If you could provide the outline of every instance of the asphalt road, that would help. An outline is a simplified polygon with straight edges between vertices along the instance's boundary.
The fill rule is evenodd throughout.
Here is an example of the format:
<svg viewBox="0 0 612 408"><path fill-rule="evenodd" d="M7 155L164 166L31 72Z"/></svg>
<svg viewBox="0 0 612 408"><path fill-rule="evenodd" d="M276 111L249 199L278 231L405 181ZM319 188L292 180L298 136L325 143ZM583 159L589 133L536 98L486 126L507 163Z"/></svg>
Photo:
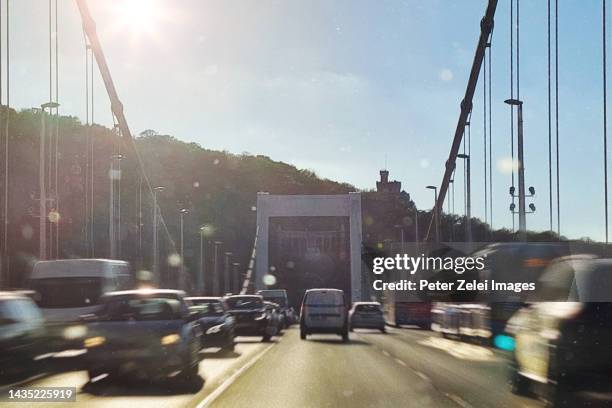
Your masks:
<svg viewBox="0 0 612 408"><path fill-rule="evenodd" d="M270 408L293 407L494 407L541 407L539 402L514 396L507 388L505 365L502 357L486 348L443 339L433 332L392 328L388 334L366 331L357 331L351 334L349 344L343 344L337 336L309 336L307 341L301 341L296 330L287 333L283 341L269 351L256 364L233 383L209 406L216 408L266 407Z"/></svg>
<svg viewBox="0 0 612 408"><path fill-rule="evenodd" d="M293 328L271 343L261 343L258 338L241 338L234 354L230 355L206 351L200 364L200 374L203 379L197 390L186 390L169 381L159 383L115 381L104 379L92 384L88 383L85 371L76 370L51 375L29 382L27 387L60 386L74 386L78 389L77 403L52 404L36 403L19 403L20 407L64 406L69 407L147 407L247 408L370 407L536 407L543 405L536 401L515 396L509 392L506 382L506 371L503 357L487 348L443 339L433 332L407 329L390 329L387 334L370 331L351 332L349 344L341 343L340 337L331 335L312 335L305 341L299 340L298 328ZM0 406L15 407L15 403L0 403Z"/></svg>

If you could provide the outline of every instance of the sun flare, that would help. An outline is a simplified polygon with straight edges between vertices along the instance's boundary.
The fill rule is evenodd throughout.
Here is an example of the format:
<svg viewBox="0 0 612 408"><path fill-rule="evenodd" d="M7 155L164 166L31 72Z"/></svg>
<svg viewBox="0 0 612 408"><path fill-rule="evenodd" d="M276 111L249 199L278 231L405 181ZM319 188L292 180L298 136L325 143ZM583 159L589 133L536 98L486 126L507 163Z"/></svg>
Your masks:
<svg viewBox="0 0 612 408"><path fill-rule="evenodd" d="M123 27L131 31L133 35L148 34L154 34L160 18L160 9L156 0L124 0L117 5L116 10L118 16L119 24Z"/></svg>

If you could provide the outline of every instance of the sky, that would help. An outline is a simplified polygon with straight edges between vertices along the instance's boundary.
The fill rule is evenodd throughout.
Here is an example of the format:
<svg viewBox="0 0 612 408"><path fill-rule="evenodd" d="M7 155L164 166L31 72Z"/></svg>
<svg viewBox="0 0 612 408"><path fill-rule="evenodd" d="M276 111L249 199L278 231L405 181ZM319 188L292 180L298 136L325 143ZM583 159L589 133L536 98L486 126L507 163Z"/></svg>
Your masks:
<svg viewBox="0 0 612 408"><path fill-rule="evenodd" d="M432 208L434 194L424 186L440 184L466 86L486 1L480 0L88 0L111 71L133 134L150 129L213 149L261 154L314 171L320 176L352 184L361 189L373 189L380 169L386 167L422 209ZM601 1L559 0L559 126L561 233L569 237L604 238ZM536 213L528 215L528 229L549 229L547 71L547 1L531 0L520 3L520 96L524 103L526 185L536 187ZM16 109L33 107L49 100L48 2L44 0L10 0L10 103ZM510 96L510 0L499 0L492 43L492 87L493 227L511 227L508 163L510 159L510 109L502 102ZM85 47L77 6L73 0L59 0L59 112L85 118ZM483 94L481 77L475 95L472 119L472 214L484 219ZM109 100L96 70L95 122L112 125ZM463 214L463 171L458 164L455 193L455 213ZM3 99L6 103L6 47L3 42Z"/></svg>

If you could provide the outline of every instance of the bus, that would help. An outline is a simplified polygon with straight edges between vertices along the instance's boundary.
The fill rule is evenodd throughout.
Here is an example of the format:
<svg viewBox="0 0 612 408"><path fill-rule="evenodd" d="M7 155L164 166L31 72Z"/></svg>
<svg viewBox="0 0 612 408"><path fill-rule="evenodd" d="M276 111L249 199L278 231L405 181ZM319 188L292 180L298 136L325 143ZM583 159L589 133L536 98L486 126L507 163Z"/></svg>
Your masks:
<svg viewBox="0 0 612 408"><path fill-rule="evenodd" d="M68 347L81 344L82 339L86 334L86 330L81 321L81 316L93 314L99 310L100 304L100 297L106 292L129 289L134 285L129 264L125 261L101 259L65 259L59 260L40 261L35 264L29 279L29 286L34 292L34 299L40 308L43 315L51 347Z"/></svg>

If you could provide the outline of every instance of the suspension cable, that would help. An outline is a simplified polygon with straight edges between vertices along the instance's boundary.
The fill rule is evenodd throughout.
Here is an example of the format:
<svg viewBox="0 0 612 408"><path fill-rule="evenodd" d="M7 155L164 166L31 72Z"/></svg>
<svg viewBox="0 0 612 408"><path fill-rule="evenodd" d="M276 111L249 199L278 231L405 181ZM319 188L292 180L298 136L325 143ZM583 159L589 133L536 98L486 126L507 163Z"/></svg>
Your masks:
<svg viewBox="0 0 612 408"><path fill-rule="evenodd" d="M5 153L7 155L5 161L5 183L7 190L5 196L5 201L6 215L4 229L4 251L6 260L5 271L6 276L10 277L10 259L8 255L8 212L9 200L8 202L9 166L8 156L9 150L9 134L10 112L10 4L10 0L6 0L6 82L6 107L5 130L4 128L6 146Z"/></svg>
<svg viewBox="0 0 612 408"><path fill-rule="evenodd" d="M464 208L464 212L463 210L464 215L467 214L467 176L466 178L467 172L467 164L465 158L463 161L463 166L464 170L463 175L463 192ZM466 129L464 128L462 140L463 146L463 154L466 155L466 142L467 144L466 135Z"/></svg>
<svg viewBox="0 0 612 408"><path fill-rule="evenodd" d="M483 64L483 137L484 159L484 205L485 223L489 222L488 221L488 182L487 145L487 76L487 54L485 49ZM489 46L487 43L487 48Z"/></svg>
<svg viewBox="0 0 612 408"><path fill-rule="evenodd" d="M492 49L491 51L494 29L492 27L488 51L489 57L488 74L488 78L489 92L488 97L489 99L488 104L489 119L488 117L489 131L488 129L489 141L488 143L489 147L489 207L490 205L489 214L489 221L491 232L492 234L493 228L493 183L492 160Z"/></svg>
<svg viewBox="0 0 612 408"><path fill-rule="evenodd" d="M510 98L514 100L514 23L514 0L510 0ZM511 168L511 186L514 191L515 183L515 173L514 150L514 105L510 105L510 115L511 119L510 124L510 138L511 160L512 165ZM515 231L515 215L512 211L512 231ZM513 205L515 202L514 193L511 198Z"/></svg>
<svg viewBox="0 0 612 408"><path fill-rule="evenodd" d="M549 215L550 231L553 231L553 192L552 169L552 129L551 88L551 0L547 0L547 69L548 91L548 162L549 184Z"/></svg>
<svg viewBox="0 0 612 408"><path fill-rule="evenodd" d="M608 220L608 180L607 157L607 61L606 38L606 0L602 0L602 53L603 87L603 134L604 156L604 195L605 229L605 242L607 245L609 241L608 230L609 225Z"/></svg>
<svg viewBox="0 0 612 408"><path fill-rule="evenodd" d="M560 238L560 223L561 225L560 216L560 174L559 135L559 76L558 63L559 59L558 40L558 0L555 0L555 127L556 149L556 171L557 219L557 232Z"/></svg>
<svg viewBox="0 0 612 408"><path fill-rule="evenodd" d="M84 188L85 192L84 197L84 218L85 224L84 233L87 256L91 256L90 252L89 219L89 162L89 94L88 96L89 88L89 73L88 64L89 64L87 40L86 36L84 36L85 44L85 135L84 139L85 149L85 171Z"/></svg>
<svg viewBox="0 0 612 408"><path fill-rule="evenodd" d="M89 104L90 113L89 140L90 175L89 173L90 183L89 182L90 193L90 199L89 203L90 207L90 225L91 247L91 256L95 258L95 236L94 232L95 226L94 201L95 185L95 180L94 176L95 172L95 159L94 155L95 137L93 130L94 118L94 82L93 69L94 61L93 52L90 45L88 48L90 61L89 66L89 81L90 85L89 96L90 97Z"/></svg>
<svg viewBox="0 0 612 408"><path fill-rule="evenodd" d="M59 111L59 36L58 13L58 0L54 0L55 12L55 100L58 105L55 110L55 161L54 177L55 203L55 210L58 215L55 225L55 245L56 257L60 257L60 236L61 218L59 217L60 211L60 196L58 180L59 180L59 160L60 156L59 152L60 148L60 128L59 124L60 120Z"/></svg>
<svg viewBox="0 0 612 408"><path fill-rule="evenodd" d="M2 230L3 228L2 237L2 244L0 260L0 289L3 285L4 279L4 266L7 261L7 256L6 245L8 236L7 232L8 222L8 157L9 150L8 135L4 134L4 164L3 195ZM2 71L2 53L3 45L2 41L3 37L2 34L3 26L2 22L3 14L1 8L1 2L0 4L0 107L2 104L2 100L3 96L2 91L3 80ZM8 106L6 109L8 115Z"/></svg>

